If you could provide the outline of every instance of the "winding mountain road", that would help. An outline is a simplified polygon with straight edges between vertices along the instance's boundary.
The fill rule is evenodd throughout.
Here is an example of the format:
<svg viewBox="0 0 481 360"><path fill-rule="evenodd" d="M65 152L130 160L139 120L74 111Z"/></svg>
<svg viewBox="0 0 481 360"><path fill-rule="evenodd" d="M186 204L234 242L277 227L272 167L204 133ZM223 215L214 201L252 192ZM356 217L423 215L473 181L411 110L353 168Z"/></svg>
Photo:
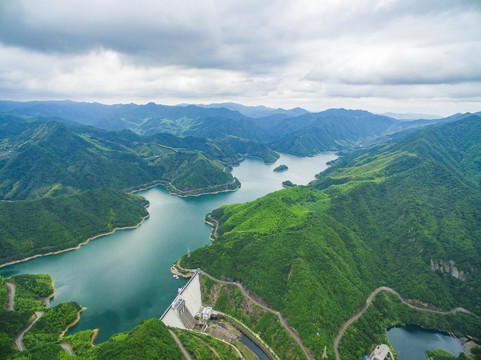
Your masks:
<svg viewBox="0 0 481 360"><path fill-rule="evenodd" d="M357 311L342 327L336 338L334 342L334 347L336 358L336 360L340 360L340 356L338 350L339 344L344 334L347 329L352 323L360 318L363 314L370 306L373 300L380 292L385 291L392 293L398 296L401 301L402 302L409 307L421 311L442 314L449 314L459 312L479 317L479 316L473 313L468 310L461 308L457 308L447 311L429 309L417 306L411 304L396 291L391 288L387 287L379 287L374 290L369 296L366 301L366 303L362 309Z"/></svg>
<svg viewBox="0 0 481 360"><path fill-rule="evenodd" d="M175 333L171 330L170 329L168 330L174 339L184 356L186 360L192 360L192 359L189 353L187 352L182 343Z"/></svg>
<svg viewBox="0 0 481 360"><path fill-rule="evenodd" d="M277 316L283 326L297 343L305 354L307 360L313 360L314 358L310 353L303 343L299 335L291 328L287 322L279 312L259 302L248 293L242 284L235 282L220 280L201 270L199 270L202 274L215 281L224 284L237 286L246 297L265 310L270 312ZM178 268L184 271L194 271L189 269L185 269L180 266L180 258L177 262Z"/></svg>
<svg viewBox="0 0 481 360"><path fill-rule="evenodd" d="M9 282L5 282L5 284L9 289L9 296L7 300L7 310L10 311L14 311L14 305L15 289L15 285Z"/></svg>
<svg viewBox="0 0 481 360"><path fill-rule="evenodd" d="M23 343L23 337L26 332L30 330L33 325L43 316L44 312L42 311L36 311L35 314L36 318L32 321L29 322L28 326L19 333L15 339L15 346L18 351L25 351L26 349Z"/></svg>

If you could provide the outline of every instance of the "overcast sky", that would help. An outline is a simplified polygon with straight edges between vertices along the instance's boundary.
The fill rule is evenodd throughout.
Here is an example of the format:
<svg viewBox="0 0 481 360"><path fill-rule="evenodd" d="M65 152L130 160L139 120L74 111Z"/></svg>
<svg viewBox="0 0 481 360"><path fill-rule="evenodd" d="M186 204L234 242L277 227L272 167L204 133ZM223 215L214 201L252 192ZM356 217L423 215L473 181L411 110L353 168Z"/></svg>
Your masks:
<svg viewBox="0 0 481 360"><path fill-rule="evenodd" d="M410 112L447 115L458 112L481 111L481 0L188 0L80 0L0 0L0 99L17 100L66 99L107 103L154 102L166 104L234 101L245 104L289 108L299 106L314 111L337 107L383 112Z"/></svg>

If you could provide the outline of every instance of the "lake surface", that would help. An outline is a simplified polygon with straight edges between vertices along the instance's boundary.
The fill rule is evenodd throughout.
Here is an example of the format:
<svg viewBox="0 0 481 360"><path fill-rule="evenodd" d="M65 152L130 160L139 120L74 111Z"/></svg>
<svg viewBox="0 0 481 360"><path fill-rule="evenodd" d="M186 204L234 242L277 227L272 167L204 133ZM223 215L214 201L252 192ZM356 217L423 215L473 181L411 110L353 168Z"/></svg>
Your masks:
<svg viewBox="0 0 481 360"><path fill-rule="evenodd" d="M137 229L120 231L93 241L77 250L35 259L0 269L0 275L6 277L21 273L46 273L51 275L55 282L56 293L51 305L67 301L76 301L88 309L82 313L79 323L69 333L87 329L99 329L96 343L103 342L116 333L131 330L140 320L160 317L176 296L178 288L186 283L185 279L176 280L171 277L170 266L186 252L208 244L211 227L204 223L205 215L221 205L250 201L282 188L281 183L286 180L305 185L314 179L314 175L327 168L326 163L338 157L332 152L326 152L310 158L303 158L282 154L275 164L265 165L260 159L248 158L232 171L242 184L238 191L187 198L182 198L171 195L161 186L138 192L152 203L149 208L150 218ZM286 164L290 170L280 173L272 172L280 164Z"/></svg>
<svg viewBox="0 0 481 360"><path fill-rule="evenodd" d="M445 333L424 329L418 326L410 325L403 327L397 327L389 329L387 334L392 346L399 358L399 360L426 360L425 351L444 350L456 356L465 351L463 347L459 341Z"/></svg>

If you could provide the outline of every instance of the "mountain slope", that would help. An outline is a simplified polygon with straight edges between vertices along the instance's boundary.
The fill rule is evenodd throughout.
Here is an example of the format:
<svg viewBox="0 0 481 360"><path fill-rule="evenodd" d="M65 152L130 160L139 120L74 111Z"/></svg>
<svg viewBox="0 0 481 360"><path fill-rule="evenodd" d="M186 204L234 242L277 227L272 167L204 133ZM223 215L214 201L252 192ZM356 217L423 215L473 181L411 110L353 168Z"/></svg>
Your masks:
<svg viewBox="0 0 481 360"><path fill-rule="evenodd" d="M398 121L384 116L376 115L364 111L356 110L332 109L319 113L307 114L292 118L285 119L276 124L270 131L272 141L271 146L275 150L303 156L309 155L313 155L321 151L332 150L337 150L349 147L354 147L387 133L391 127L395 125Z"/></svg>
<svg viewBox="0 0 481 360"><path fill-rule="evenodd" d="M142 137L129 132L108 132L91 128L73 128L54 122L17 124L16 122L0 122L0 132L5 136L0 145L1 152L0 163L0 195L3 199L16 200L68 194L89 189L107 187L118 189L130 189L156 181L162 181L167 184L178 182L180 178L184 178L182 187L188 187L191 192L198 192L214 190L232 189L233 176L223 168L228 164L239 162L239 157L233 150L216 142L188 137L180 139L170 135L160 134L149 137ZM180 161L183 165L181 173L179 166Z"/></svg>
<svg viewBox="0 0 481 360"><path fill-rule="evenodd" d="M225 206L212 212L212 216L219 220L218 238L212 245L194 251L190 258L184 257L182 262L188 267L199 267L219 278L223 276L239 279L252 291L284 315L300 334L303 340L319 358L324 345L331 347L334 337L341 326L365 301L369 293L378 286L391 286L405 297L448 309L459 306L481 313L479 302L481 295L481 193L478 181L481 169L478 165L481 117L473 116L441 127L424 129L390 144L356 152L337 161L311 187L296 187L271 194L250 203Z"/></svg>
<svg viewBox="0 0 481 360"><path fill-rule="evenodd" d="M232 111L224 108L204 108L192 105L184 106L169 106L150 103L144 105L128 104L106 105L95 103L80 103L69 101L22 102L0 101L0 112L33 117L52 117L108 130L118 131L126 129L141 135L151 135L155 133L167 132L179 136L185 136L189 135L214 139L220 139L227 135L231 135L253 141L262 141L266 135L263 130L256 126L253 120L236 111Z"/></svg>
<svg viewBox="0 0 481 360"><path fill-rule="evenodd" d="M29 257L38 254L43 254L77 246L80 243L96 235L109 232L116 228L136 225L148 214L145 208L147 201L140 196L123 193L109 189L96 189L73 195L39 199L28 201L0 202L0 264Z"/></svg>

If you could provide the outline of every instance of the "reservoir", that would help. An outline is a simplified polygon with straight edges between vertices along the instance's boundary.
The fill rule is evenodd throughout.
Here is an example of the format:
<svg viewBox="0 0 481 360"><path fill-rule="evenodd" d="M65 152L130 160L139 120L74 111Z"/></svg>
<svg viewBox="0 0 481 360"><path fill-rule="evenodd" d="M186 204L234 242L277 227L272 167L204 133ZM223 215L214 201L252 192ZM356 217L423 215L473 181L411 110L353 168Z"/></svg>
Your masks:
<svg viewBox="0 0 481 360"><path fill-rule="evenodd" d="M425 351L444 350L456 356L465 351L460 342L446 333L424 329L418 326L409 325L404 327L395 327L388 330L387 335L392 346L398 356L399 360L426 360Z"/></svg>
<svg viewBox="0 0 481 360"><path fill-rule="evenodd" d="M159 318L175 297L178 288L187 282L183 279L173 279L169 269L174 262L188 251L208 244L211 228L203 222L206 214L223 205L251 201L271 192L282 189L282 181L289 180L296 184L306 184L314 179L314 175L327 168L327 162L338 157L332 152L325 152L309 158L303 158L282 154L275 164L265 165L260 159L248 158L232 171L242 184L238 191L184 198L171 195L162 187L155 187L138 193L150 201L150 218L137 229L125 230L95 240L77 250L35 259L0 269L0 275L6 277L21 273L49 273L55 281L56 294L51 305L67 301L76 301L88 309L81 314L81 320L70 332L99 328L96 343L103 342L116 333L131 330L143 319ZM282 163L290 168L285 172L277 173L272 170Z"/></svg>

